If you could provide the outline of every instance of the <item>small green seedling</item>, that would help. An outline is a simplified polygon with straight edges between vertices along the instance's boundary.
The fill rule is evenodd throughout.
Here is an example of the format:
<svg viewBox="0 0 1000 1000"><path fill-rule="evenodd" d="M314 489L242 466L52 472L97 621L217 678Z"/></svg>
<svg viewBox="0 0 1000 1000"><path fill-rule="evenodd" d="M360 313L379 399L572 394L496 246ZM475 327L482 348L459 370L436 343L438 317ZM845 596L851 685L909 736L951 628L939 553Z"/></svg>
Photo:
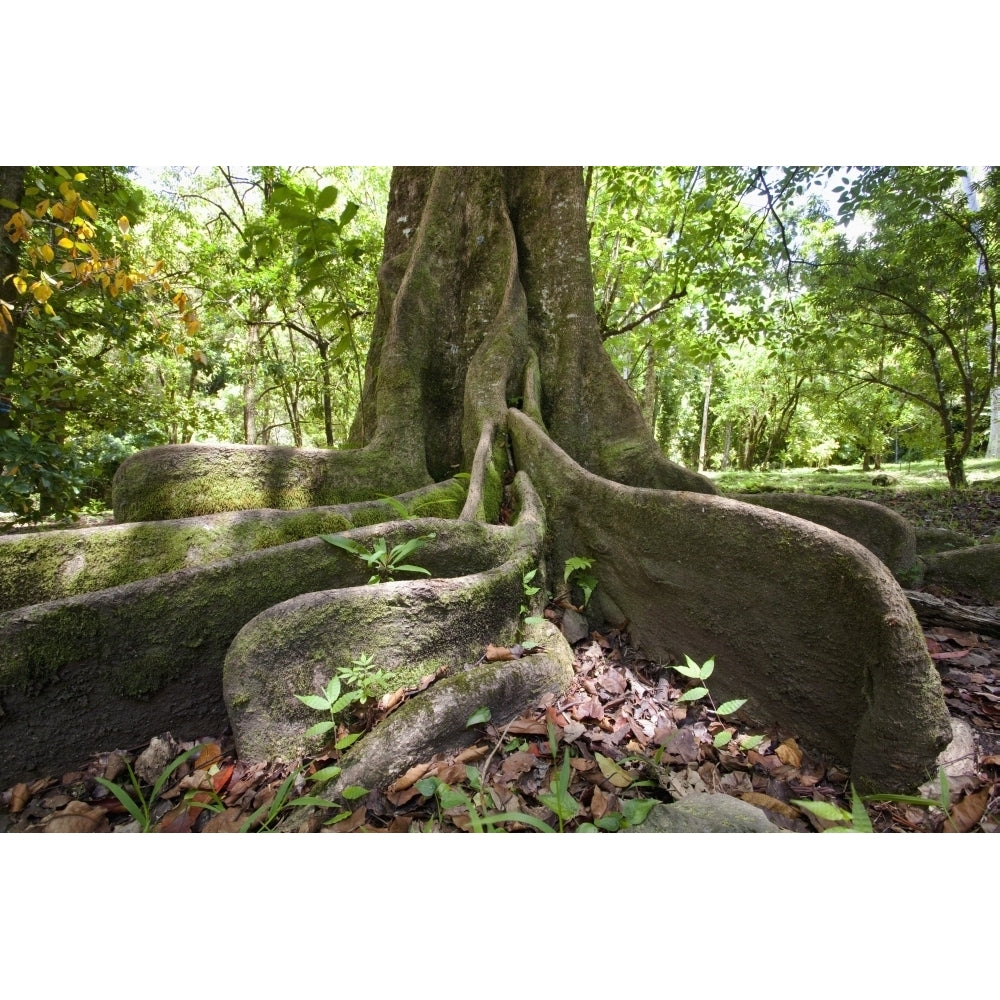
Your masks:
<svg viewBox="0 0 1000 1000"><path fill-rule="evenodd" d="M598 583L596 576L588 571L593 567L593 560L585 557L572 557L566 561L564 569L564 582L569 586L578 585L583 593L583 607L587 606L592 594Z"/></svg>
<svg viewBox="0 0 1000 1000"><path fill-rule="evenodd" d="M358 693L357 702L362 705L384 693L389 674L385 671L374 666L374 659L370 654L360 653L350 662L350 666L344 666L337 669L336 674L344 684Z"/></svg>
<svg viewBox="0 0 1000 1000"><path fill-rule="evenodd" d="M522 579L522 586L524 599L520 607L520 613L522 621L522 625L527 626L539 624L545 621L543 617L530 615L531 607L530 609L531 599L539 592L540 588L531 584L537 573L537 568L523 574Z"/></svg>
<svg viewBox="0 0 1000 1000"><path fill-rule="evenodd" d="M257 832L271 832L278 817L286 809L309 806L340 810L323 824L329 826L350 816L350 810L344 810L340 804L320 796L308 795L289 798L296 778L302 770L299 766L287 776L272 799L257 809L243 824L240 829L241 833L250 832L254 827L258 828ZM315 782L328 781L339 775L341 768L332 766L315 773L308 778ZM350 786L341 792L346 800L357 799L367 794L367 790L358 786Z"/></svg>
<svg viewBox="0 0 1000 1000"><path fill-rule="evenodd" d="M430 571L424 567L403 563L407 557L436 537L436 532L419 536L389 548L385 538L378 538L370 550L353 540L342 535L320 535L323 540L356 556L365 563L374 571L368 582L372 584L392 581L397 573L407 572L431 576Z"/></svg>
<svg viewBox="0 0 1000 1000"><path fill-rule="evenodd" d="M687 691L678 698L678 702L694 702L706 697L714 714L720 718L734 714L745 704L747 699L733 699L716 706L710 694L708 687L703 684ZM686 665L675 665L670 668L688 678L704 682L710 677L714 670L714 656L699 666L690 656L686 656ZM713 745L718 749L725 747L733 739L731 730L725 729L714 736ZM759 735L743 738L739 742L740 749L747 750L754 748L762 742L764 737Z"/></svg>
<svg viewBox="0 0 1000 1000"><path fill-rule="evenodd" d="M141 784L129 763L125 763L131 784L135 794L135 799L120 785L99 775L95 780L113 794L138 824L142 832L149 832L153 824L153 807L169 778L179 766L202 749L201 745L197 745L177 756L158 776L147 798L143 793Z"/></svg>
<svg viewBox="0 0 1000 1000"><path fill-rule="evenodd" d="M295 695L295 697L308 707L318 711L329 712L330 718L311 727L304 733L308 737L323 736L337 725L337 716L352 704L360 700L362 696L360 691L354 689L341 695L341 678L337 675L333 675L321 695ZM361 733L347 735L333 745L339 750L345 749L359 739Z"/></svg>
<svg viewBox="0 0 1000 1000"><path fill-rule="evenodd" d="M555 814L558 820L560 834L564 831L564 824L574 818L579 812L580 808L579 804L569 792L571 773L569 753L568 748L564 753L563 763L555 780L550 783L550 793L538 793L538 799Z"/></svg>

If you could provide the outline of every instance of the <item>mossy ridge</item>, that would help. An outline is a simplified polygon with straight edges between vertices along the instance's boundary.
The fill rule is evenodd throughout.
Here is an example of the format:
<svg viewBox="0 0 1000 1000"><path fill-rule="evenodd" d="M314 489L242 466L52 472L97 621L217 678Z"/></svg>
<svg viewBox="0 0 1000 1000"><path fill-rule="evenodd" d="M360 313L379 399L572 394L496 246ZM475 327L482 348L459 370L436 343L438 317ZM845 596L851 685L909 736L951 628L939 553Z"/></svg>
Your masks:
<svg viewBox="0 0 1000 1000"><path fill-rule="evenodd" d="M43 532L0 538L0 611L71 597L169 573L184 568L202 566L253 551L284 545L307 537L395 519L400 515L396 505L401 504L411 515L456 518L460 512L466 491L456 479L395 497L396 504L384 499L367 500L356 504L289 511L267 510L232 512L166 522L145 522Z"/></svg>
<svg viewBox="0 0 1000 1000"><path fill-rule="evenodd" d="M401 466L397 457L377 448L342 451L246 445L198 445L159 446L128 457L116 472L112 488L115 517L118 522L178 519L233 510L289 509L357 503L383 495L393 495L431 485L428 475Z"/></svg>

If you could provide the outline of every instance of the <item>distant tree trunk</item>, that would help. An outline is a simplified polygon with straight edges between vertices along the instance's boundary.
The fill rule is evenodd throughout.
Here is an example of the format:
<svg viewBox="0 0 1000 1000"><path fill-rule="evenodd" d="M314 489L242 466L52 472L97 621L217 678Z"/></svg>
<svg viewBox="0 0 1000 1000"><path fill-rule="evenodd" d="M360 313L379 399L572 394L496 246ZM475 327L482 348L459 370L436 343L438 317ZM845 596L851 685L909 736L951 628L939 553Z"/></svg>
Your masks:
<svg viewBox="0 0 1000 1000"><path fill-rule="evenodd" d="M713 364L709 363L707 370L705 388L698 462L698 472L704 472L707 462L707 448L711 393L713 378Z"/></svg>
<svg viewBox="0 0 1000 1000"><path fill-rule="evenodd" d="M732 432L732 425L731 421L727 421L725 425L723 454L720 467L723 471L730 467L730 456Z"/></svg>
<svg viewBox="0 0 1000 1000"><path fill-rule="evenodd" d="M991 392L990 423L989 438L985 457L992 459L1000 459L1000 386L995 386Z"/></svg>
<svg viewBox="0 0 1000 1000"><path fill-rule="evenodd" d="M659 398L659 385L657 375L657 356L654 344L650 342L646 347L646 362L642 406L642 410L646 423L650 430L654 430L656 426Z"/></svg>

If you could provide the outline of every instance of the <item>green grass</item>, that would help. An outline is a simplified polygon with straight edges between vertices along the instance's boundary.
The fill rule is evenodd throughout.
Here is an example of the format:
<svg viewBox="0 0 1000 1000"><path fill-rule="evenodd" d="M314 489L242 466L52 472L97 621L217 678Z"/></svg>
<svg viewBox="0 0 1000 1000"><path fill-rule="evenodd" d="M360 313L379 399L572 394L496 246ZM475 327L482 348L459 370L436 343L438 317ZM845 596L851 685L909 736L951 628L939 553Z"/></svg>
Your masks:
<svg viewBox="0 0 1000 1000"><path fill-rule="evenodd" d="M868 494L873 490L908 491L947 490L949 486L942 459L917 462L886 463L880 472L897 481L891 487L874 487L871 480L880 473L874 470L863 472L860 466L831 466L827 472L811 468L780 469L763 471L742 471L730 469L723 472L711 471L705 473L725 493L758 492L798 492L843 495ZM965 464L966 474L971 486L1000 476L1000 459L968 459Z"/></svg>

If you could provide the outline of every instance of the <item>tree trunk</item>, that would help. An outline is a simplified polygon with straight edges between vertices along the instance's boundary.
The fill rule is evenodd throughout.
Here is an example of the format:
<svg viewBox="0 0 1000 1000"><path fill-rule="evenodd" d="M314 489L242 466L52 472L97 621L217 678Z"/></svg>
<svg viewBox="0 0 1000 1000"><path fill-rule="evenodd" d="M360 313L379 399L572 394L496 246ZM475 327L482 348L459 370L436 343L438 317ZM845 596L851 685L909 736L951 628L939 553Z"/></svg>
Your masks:
<svg viewBox="0 0 1000 1000"><path fill-rule="evenodd" d="M705 387L698 462L698 472L704 472L707 460L707 447L711 392L713 377L713 366L710 362L707 371Z"/></svg>
<svg viewBox="0 0 1000 1000"><path fill-rule="evenodd" d="M595 622L625 623L646 655L669 662L716 656L713 695L745 698L759 724L777 724L851 764L856 786L890 791L920 783L951 734L939 684L913 613L885 566L855 542L795 517L717 497L712 482L665 459L631 393L603 348L593 292L580 168L404 168L393 172L375 323L351 451L199 446L153 449L123 462L114 481L116 519L179 517L212 509L325 505L365 500L364 524L371 524L370 497L401 494L465 471L469 482L458 524L400 522L415 533L436 535L427 552L474 524L504 546L520 539L516 555L498 555L489 574L483 570L483 540L468 546L451 571L374 592L351 586L307 595L271 608L246 624L230 647L222 673L226 701L240 753L283 753L303 709L290 693L307 689L330 656L355 654L361 642L379 643L379 655L396 656L416 627L441 614L439 637L425 644L437 662L474 663L467 640L508 643L520 619L526 573L559 580L570 557L591 558L599 582L587 611ZM443 726L441 713L415 707L439 704L435 685L349 751L342 776L370 788L387 782L384 748L427 746L399 735L405 726ZM490 706L496 726L510 719L511 690L539 697L527 656L498 676L495 664L472 666L449 691L473 691L473 706ZM448 716L458 723L438 745L466 737L464 703ZM396 753L390 764L401 770L422 759L409 750ZM478 597L485 577L501 581L487 601ZM450 632L460 620L467 639L452 649ZM501 509L515 511L512 526L497 524ZM502 715L495 700L495 681L506 692ZM557 634L542 645L566 647ZM455 595L467 602L455 618Z"/></svg>
<svg viewBox="0 0 1000 1000"><path fill-rule="evenodd" d="M1000 385L992 389L990 397L990 430L986 453L986 458L995 459L1000 459Z"/></svg>

